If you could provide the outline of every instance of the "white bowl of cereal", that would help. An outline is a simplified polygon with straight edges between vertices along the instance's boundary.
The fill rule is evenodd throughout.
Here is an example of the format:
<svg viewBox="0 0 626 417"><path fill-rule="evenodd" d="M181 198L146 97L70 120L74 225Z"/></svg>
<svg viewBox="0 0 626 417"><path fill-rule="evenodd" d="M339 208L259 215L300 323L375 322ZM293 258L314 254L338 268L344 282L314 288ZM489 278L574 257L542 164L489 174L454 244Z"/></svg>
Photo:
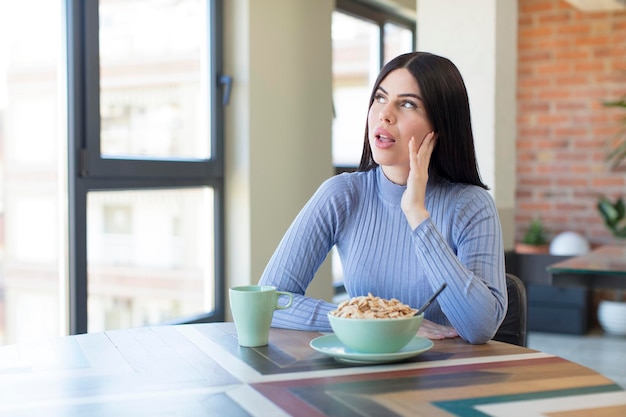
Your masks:
<svg viewBox="0 0 626 417"><path fill-rule="evenodd" d="M414 315L417 311L395 299L387 300L370 295L366 296L355 297L340 304L337 309L328 313L329 322L337 338L348 348L359 353L374 353L381 354L398 352L414 338L423 320L423 313L418 316Z"/></svg>

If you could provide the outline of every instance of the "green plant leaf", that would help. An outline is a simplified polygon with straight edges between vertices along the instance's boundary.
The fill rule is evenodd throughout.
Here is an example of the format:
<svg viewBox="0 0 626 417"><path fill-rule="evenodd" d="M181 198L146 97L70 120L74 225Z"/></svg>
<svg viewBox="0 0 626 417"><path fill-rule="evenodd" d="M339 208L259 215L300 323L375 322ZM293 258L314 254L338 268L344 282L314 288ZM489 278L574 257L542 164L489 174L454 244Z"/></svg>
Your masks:
<svg viewBox="0 0 626 417"><path fill-rule="evenodd" d="M547 234L543 226L541 221L538 219L534 219L529 226L522 240L523 243L531 245L544 245L548 243L548 239Z"/></svg>
<svg viewBox="0 0 626 417"><path fill-rule="evenodd" d="M621 198L618 198L615 204L615 208L617 212L618 216L617 215L618 219L623 219L626 213L624 202Z"/></svg>
<svg viewBox="0 0 626 417"><path fill-rule="evenodd" d="M618 213L614 206L613 206L612 202L605 197L601 197L600 201L598 203L598 208L602 217L607 225L611 225L615 223L615 222L618 217Z"/></svg>
<svg viewBox="0 0 626 417"><path fill-rule="evenodd" d="M617 107L626 108L626 98L618 100L604 102L603 105L607 107Z"/></svg>
<svg viewBox="0 0 626 417"><path fill-rule="evenodd" d="M607 227L615 237L622 238L626 238L626 207L623 198L618 198L614 203L605 196L601 196L597 204L597 207Z"/></svg>

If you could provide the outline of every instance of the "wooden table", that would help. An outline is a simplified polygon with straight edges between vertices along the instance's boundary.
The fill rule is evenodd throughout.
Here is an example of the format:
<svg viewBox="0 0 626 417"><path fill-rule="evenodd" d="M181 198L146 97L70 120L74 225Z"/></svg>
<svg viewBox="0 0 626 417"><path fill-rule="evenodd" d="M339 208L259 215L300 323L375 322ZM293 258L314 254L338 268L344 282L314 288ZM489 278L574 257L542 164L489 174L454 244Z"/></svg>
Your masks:
<svg viewBox="0 0 626 417"><path fill-rule="evenodd" d="M602 246L582 256L577 256L548 266L547 270L550 272L553 285L578 285L590 288L619 289L626 289L626 246L610 245Z"/></svg>
<svg viewBox="0 0 626 417"><path fill-rule="evenodd" d="M0 347L0 416L212 416L227 417L250 416L431 416L551 416L555 417L626 416L626 392L610 380L587 368L561 358L517 346L496 342L472 346L458 339L435 341L433 349L400 363L362 366L341 363L310 348L309 341L321 334L272 329L269 346L258 348L239 348L232 323L220 323L138 328L64 337L37 342Z"/></svg>

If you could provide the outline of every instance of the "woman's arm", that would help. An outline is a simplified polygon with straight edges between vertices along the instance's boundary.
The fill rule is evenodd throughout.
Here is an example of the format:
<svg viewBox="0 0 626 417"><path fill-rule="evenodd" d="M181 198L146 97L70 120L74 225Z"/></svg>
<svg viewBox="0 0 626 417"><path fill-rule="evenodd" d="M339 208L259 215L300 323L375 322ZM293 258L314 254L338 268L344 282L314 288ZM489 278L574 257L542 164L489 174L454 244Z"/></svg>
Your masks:
<svg viewBox="0 0 626 417"><path fill-rule="evenodd" d="M334 304L304 296L306 290L318 269L335 243L335 238L342 225L348 209L350 198L350 183L345 174L333 177L323 183L297 216L285 234L267 265L259 283L263 285L271 285L282 291L294 293L294 300L291 308L275 311L272 325L276 327L317 331L331 331L326 314L337 307Z"/></svg>
<svg viewBox="0 0 626 417"><path fill-rule="evenodd" d="M449 287L437 298L443 313L462 338L471 343L484 343L493 337L506 313L507 300L503 249L499 219L492 200L485 191L475 189L478 193L471 193L457 202L457 208L453 210L456 214L444 220L453 223L452 243L445 240L431 219L424 221L413 232L416 254L425 270L433 289L438 288L445 281Z"/></svg>

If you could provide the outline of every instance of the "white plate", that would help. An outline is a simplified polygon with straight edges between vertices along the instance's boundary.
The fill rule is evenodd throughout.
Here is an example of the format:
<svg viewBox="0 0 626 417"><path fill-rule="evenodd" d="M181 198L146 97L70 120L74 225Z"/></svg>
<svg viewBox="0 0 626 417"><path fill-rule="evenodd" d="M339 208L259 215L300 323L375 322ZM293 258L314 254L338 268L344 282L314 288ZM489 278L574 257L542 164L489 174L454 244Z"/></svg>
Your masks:
<svg viewBox="0 0 626 417"><path fill-rule="evenodd" d="M337 360L348 363L369 364L383 363L399 361L405 359L415 356L432 348L434 344L431 340L418 336L416 336L403 348L399 352L383 354L377 353L362 353L356 352L348 348L339 340L335 334L331 334L318 337L310 341L310 346L315 350L329 356L333 357Z"/></svg>

